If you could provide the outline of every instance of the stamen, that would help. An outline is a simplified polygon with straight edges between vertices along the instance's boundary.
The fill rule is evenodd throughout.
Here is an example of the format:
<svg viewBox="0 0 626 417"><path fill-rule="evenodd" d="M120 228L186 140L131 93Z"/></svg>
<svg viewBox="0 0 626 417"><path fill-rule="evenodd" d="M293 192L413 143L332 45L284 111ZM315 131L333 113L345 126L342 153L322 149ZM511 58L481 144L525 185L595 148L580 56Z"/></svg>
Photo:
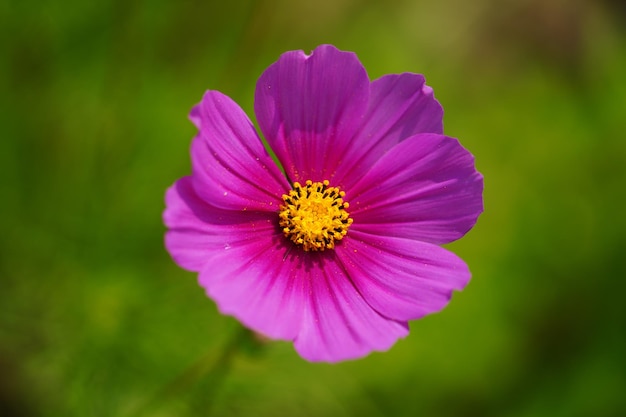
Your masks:
<svg viewBox="0 0 626 417"><path fill-rule="evenodd" d="M329 187L329 181L315 182L308 180L303 187L298 181L293 184L293 188L289 193L282 196L284 204L280 206L279 217L279 224L285 236L297 245L301 246L304 251L321 251L335 248L335 242L341 240L347 234L347 230L353 221L346 210L350 205L342 200L346 193L335 187Z"/></svg>

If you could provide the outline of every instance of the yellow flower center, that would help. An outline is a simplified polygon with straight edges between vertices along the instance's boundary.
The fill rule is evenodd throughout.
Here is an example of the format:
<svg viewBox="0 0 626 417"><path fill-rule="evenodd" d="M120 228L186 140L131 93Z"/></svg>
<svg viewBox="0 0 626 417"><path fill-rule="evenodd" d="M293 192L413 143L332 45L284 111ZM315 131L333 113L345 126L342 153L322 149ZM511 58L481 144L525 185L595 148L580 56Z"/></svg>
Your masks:
<svg viewBox="0 0 626 417"><path fill-rule="evenodd" d="M346 235L348 227L352 224L353 220L346 210L350 205L342 199L346 193L335 187L329 187L329 181L315 182L308 180L304 186L297 182L293 183L293 188L289 193L282 196L284 203L280 208L279 215L279 223L285 236L297 245L301 246L304 251L321 251L335 248L335 241L339 241Z"/></svg>

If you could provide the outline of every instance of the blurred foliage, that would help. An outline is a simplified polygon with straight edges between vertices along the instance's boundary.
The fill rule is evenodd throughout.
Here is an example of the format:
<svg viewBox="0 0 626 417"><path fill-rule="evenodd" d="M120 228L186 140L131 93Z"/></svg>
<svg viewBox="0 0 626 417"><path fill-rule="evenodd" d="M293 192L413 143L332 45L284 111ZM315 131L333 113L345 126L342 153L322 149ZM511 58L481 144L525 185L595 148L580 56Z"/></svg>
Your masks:
<svg viewBox="0 0 626 417"><path fill-rule="evenodd" d="M351 416L626 416L625 252L626 126L626 10L621 1L493 0L424 2L355 0L201 2L197 1L11 1L0 3L0 196L0 416L180 416L184 415ZM233 97L251 115L255 79L284 51L294 49L309 51L322 42L357 52L372 78L403 71L423 72L446 110L446 131L472 151L485 178L485 212L472 232L449 247L470 263L474 281L442 313L411 323L412 333L388 352L336 365L305 363L289 344L263 341L243 332L233 318L221 316L191 275L175 266L163 248L163 192L175 179L189 172L188 148L195 131L186 114L207 89L217 89Z"/></svg>

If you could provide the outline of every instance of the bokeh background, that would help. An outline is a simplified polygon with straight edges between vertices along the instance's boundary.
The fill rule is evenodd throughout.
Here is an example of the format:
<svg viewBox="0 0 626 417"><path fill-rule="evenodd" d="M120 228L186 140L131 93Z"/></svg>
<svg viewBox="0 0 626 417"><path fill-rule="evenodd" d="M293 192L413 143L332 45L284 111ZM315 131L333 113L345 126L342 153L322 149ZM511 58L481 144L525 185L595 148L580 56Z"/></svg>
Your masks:
<svg viewBox="0 0 626 417"><path fill-rule="evenodd" d="M5 416L447 416L626 416L626 121L626 8L622 1L510 0L375 1L371 0L259 1L6 1L0 3L0 415ZM475 228L463 239L449 246L470 264L474 279L443 312L412 323L410 335L387 352L336 365L307 363L298 357L289 343L268 343L241 332L236 320L221 315L196 282L196 276L177 268L164 249L162 217L164 189L190 170L188 148L195 131L186 114L207 89L217 89L233 97L251 116L257 76L285 50L311 50L322 42L356 52L373 79L390 72L423 72L446 111L445 129L472 152L485 179L485 211Z"/></svg>

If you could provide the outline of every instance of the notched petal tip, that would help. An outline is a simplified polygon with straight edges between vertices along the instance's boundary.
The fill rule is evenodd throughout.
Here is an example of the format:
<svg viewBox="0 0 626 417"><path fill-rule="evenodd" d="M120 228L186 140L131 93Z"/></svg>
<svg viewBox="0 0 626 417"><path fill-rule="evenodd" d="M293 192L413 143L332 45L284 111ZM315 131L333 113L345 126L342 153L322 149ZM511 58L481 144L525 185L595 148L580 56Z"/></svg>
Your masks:
<svg viewBox="0 0 626 417"><path fill-rule="evenodd" d="M369 95L369 79L365 70L354 53L340 51L331 45L322 45L308 55L301 51L291 51L280 56L278 60L265 70L257 82L254 107L260 129L280 161L290 179L296 181L315 180L329 178L337 168L349 143L362 121L362 117L365 112Z"/></svg>
<svg viewBox="0 0 626 417"><path fill-rule="evenodd" d="M292 52L301 52L306 59L310 58L316 54L348 54L356 56L355 52L349 51L344 51L339 49L331 44L320 44L312 50L307 54L301 50Z"/></svg>

